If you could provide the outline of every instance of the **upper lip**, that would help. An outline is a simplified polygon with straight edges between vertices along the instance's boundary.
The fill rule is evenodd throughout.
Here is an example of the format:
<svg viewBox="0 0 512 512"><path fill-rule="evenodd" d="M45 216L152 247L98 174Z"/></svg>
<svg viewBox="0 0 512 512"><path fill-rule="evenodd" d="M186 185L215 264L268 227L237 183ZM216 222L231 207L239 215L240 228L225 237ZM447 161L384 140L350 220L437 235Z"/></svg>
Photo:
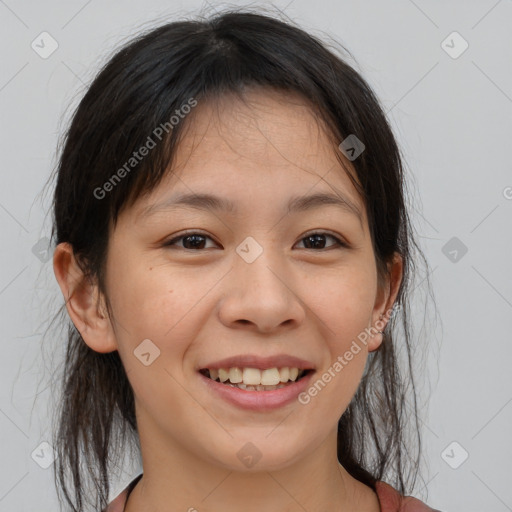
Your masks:
<svg viewBox="0 0 512 512"><path fill-rule="evenodd" d="M262 370L271 368L296 367L299 369L314 369L314 365L312 362L289 355L283 354L273 356L263 357L255 355L240 355L234 356L200 366L197 370L204 369L210 369L231 368L235 367L244 368L254 368Z"/></svg>

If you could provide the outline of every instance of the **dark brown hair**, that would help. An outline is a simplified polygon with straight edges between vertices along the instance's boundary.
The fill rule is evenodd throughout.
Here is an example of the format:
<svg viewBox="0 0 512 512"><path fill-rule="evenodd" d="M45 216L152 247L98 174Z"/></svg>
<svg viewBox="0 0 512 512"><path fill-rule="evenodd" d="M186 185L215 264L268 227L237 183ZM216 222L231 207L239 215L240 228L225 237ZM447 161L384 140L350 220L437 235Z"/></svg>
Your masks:
<svg viewBox="0 0 512 512"><path fill-rule="evenodd" d="M232 10L204 19L168 23L143 33L120 49L97 74L74 112L60 152L53 203L52 243L70 243L85 275L97 284L106 297L104 267L107 252L110 222L115 226L119 213L156 187L167 172L187 119L177 124L154 149L101 198L96 193L132 156L155 130L193 97L199 102L229 94L240 94L248 87L271 88L300 94L324 122L335 145L354 133L365 144L365 151L352 162L358 180L353 181L366 207L373 248L381 277L396 251L403 257L403 277L396 302L397 310L387 325L380 349L370 354L360 386L338 425L338 459L351 475L373 488L375 481L384 477L402 493L409 492L417 476L421 447L413 372L409 305L410 279L415 267L414 251L426 261L415 241L406 206L406 186L401 154L382 108L365 79L324 43L291 23L249 11ZM137 430L133 391L117 351L103 354L90 350L68 318L67 344L54 444L56 451L56 484L73 510L83 512L90 491L85 492L85 474L92 480L95 511L105 508L109 496L109 459L119 460L127 433L136 437ZM411 417L414 440L407 439L407 417ZM395 334L400 327L399 351L395 345ZM405 364L399 365L399 352L403 351Z"/></svg>

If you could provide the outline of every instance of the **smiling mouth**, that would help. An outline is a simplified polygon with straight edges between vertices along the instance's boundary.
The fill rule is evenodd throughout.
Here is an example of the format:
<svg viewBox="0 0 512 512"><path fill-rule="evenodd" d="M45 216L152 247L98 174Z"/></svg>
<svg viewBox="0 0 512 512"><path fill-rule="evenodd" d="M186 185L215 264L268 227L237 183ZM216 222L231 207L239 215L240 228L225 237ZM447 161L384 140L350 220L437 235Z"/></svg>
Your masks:
<svg viewBox="0 0 512 512"><path fill-rule="evenodd" d="M248 391L269 391L283 388L292 385L315 370L309 369L302 369L285 367L280 369L276 368L272 368L267 370L262 370L252 368L204 369L199 370L199 373L210 379L222 384Z"/></svg>

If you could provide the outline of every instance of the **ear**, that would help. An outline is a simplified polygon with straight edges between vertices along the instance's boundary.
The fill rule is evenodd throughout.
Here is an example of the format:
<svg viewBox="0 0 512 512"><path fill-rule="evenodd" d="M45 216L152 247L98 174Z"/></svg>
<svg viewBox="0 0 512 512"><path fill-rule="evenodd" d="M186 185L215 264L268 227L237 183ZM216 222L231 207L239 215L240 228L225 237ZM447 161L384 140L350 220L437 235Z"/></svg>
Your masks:
<svg viewBox="0 0 512 512"><path fill-rule="evenodd" d="M399 290L403 275L403 260L400 254L395 252L393 259L388 265L388 271L386 275L384 283L379 283L374 308L372 314L372 318L370 330L371 334L368 343L368 351L371 352L378 349L383 341L383 334L376 332L384 330L391 316L392 309L396 299Z"/></svg>
<svg viewBox="0 0 512 512"><path fill-rule="evenodd" d="M84 275L75 258L72 246L68 243L60 243L55 249L53 259L54 273L66 301L66 306L69 316L85 342L92 350L102 353L112 352L117 349L117 343L107 311L103 295L101 294L97 285Z"/></svg>

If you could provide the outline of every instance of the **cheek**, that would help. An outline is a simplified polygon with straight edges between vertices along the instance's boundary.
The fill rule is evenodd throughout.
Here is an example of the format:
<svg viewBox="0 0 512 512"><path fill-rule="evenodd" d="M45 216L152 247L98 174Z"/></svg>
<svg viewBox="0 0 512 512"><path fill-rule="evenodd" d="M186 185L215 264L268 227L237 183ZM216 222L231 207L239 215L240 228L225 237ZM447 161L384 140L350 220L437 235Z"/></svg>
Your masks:
<svg viewBox="0 0 512 512"><path fill-rule="evenodd" d="M333 421L338 421L349 405L354 396L361 381L368 355L367 345L364 341L365 330L368 326L373 307L372 280L368 278L368 273L357 273L353 272L345 278L330 281L330 285L325 287L326 293L318 294L314 297L314 312L323 335L322 346L318 349L325 352L325 365L320 369L303 396L301 404L309 404L318 409L318 417L329 418Z"/></svg>
<svg viewBox="0 0 512 512"><path fill-rule="evenodd" d="M119 352L129 366L134 352L143 340L149 339L160 351L159 359L168 367L180 364L182 357L204 320L198 317L202 310L198 304L219 277L213 276L203 279L194 276L193 271L179 271L164 264L155 265L139 263L133 263L126 257L117 265L111 264L107 274L109 278L109 295L114 314L114 326L119 345Z"/></svg>
<svg viewBox="0 0 512 512"><path fill-rule="evenodd" d="M310 303L323 333L324 344L323 348L326 352L326 365L318 373L310 389L311 395L304 400L313 400L317 394L324 396L319 402L333 418L339 418L347 408L357 390L363 374L368 354L366 329L369 325L375 301L376 281L372 266L361 262L339 270L331 275L316 280L318 285Z"/></svg>
<svg viewBox="0 0 512 512"><path fill-rule="evenodd" d="M372 269L361 265L348 267L315 280L308 288L315 290L313 294L304 289L305 297L309 297L309 304L322 323L326 339L331 340L331 344L339 351L341 350L368 327L375 302L376 282Z"/></svg>
<svg viewBox="0 0 512 512"><path fill-rule="evenodd" d="M129 278L119 282L112 304L116 317L115 321L116 338L118 339L119 353L136 397L147 407L157 409L171 396L175 402L181 388L176 381L183 382L182 367L186 352L189 347L191 334L198 327L192 320L190 300L182 295L183 288L171 276L167 277L146 268L145 272L131 272Z"/></svg>

